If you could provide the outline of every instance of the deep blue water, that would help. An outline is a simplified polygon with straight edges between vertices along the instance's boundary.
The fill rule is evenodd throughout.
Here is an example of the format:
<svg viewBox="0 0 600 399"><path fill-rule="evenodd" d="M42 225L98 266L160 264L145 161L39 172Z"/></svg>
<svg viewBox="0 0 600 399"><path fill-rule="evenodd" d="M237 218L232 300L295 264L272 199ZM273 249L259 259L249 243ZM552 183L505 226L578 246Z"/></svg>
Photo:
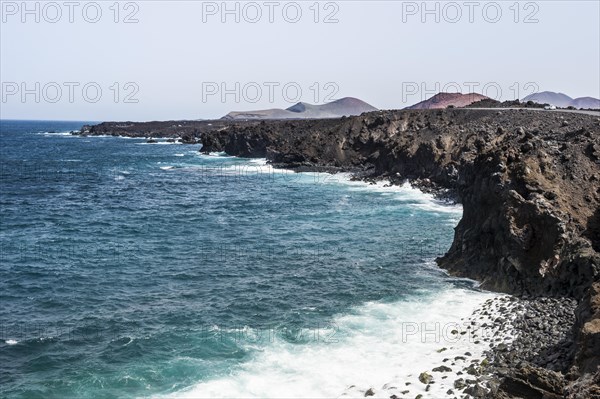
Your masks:
<svg viewBox="0 0 600 399"><path fill-rule="evenodd" d="M201 156L196 145L146 144L145 140L108 137L78 137L50 133L79 129L84 122L5 121L0 121L0 396L10 398L100 398L172 395L201 383L233 378L255 366L257 357L267 352L301 357L301 351L334 336L329 345L339 348L359 332L336 323L343 315L363 314L368 304L395 304L431 298L440 292L461 289L461 282L446 277L431 261L448 249L461 209L444 207L410 189L391 189L349 181L345 175L303 174L273 170L260 161L221 156ZM314 331L322 332L318 343Z"/></svg>

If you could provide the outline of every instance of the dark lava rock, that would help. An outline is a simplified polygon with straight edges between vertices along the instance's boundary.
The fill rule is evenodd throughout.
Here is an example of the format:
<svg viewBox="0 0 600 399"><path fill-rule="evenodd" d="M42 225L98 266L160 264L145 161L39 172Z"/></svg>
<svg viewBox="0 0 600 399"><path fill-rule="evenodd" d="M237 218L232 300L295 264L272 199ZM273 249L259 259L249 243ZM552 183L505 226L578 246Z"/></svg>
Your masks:
<svg viewBox="0 0 600 399"><path fill-rule="evenodd" d="M426 384L430 384L433 379L432 375L431 375L426 372L422 372L419 376L418 378L421 383Z"/></svg>
<svg viewBox="0 0 600 399"><path fill-rule="evenodd" d="M473 396L475 398L483 398L487 397L487 391L482 387L478 384L475 384L474 386L466 388L463 392L466 394Z"/></svg>
<svg viewBox="0 0 600 399"><path fill-rule="evenodd" d="M535 368L526 366L520 369L515 373L505 377L499 388L502 393L511 397L544 398L561 398L565 385L565 381L561 374L546 371L540 368Z"/></svg>
<svg viewBox="0 0 600 399"><path fill-rule="evenodd" d="M462 378L460 378L454 381L454 388L460 390L466 387L468 385L464 382L466 381Z"/></svg>

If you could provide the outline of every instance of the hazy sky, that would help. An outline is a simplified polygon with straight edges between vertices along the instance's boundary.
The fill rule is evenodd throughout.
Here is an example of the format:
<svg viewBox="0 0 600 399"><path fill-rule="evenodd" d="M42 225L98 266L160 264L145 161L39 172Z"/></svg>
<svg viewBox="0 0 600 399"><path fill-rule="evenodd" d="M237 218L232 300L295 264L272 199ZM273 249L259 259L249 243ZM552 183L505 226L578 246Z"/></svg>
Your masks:
<svg viewBox="0 0 600 399"><path fill-rule="evenodd" d="M599 1L469 2L336 1L330 2L300 1L214 2L192 1L138 1L117 3L113 1L27 2L25 11L21 1L2 1L0 76L2 84L1 119L148 120L218 118L230 111L287 107L298 101L318 103L347 96L360 98L379 108L400 108L422 100L439 91L479 92L498 99L522 98L534 91L561 91L573 97L586 96L600 97L600 10Z"/></svg>

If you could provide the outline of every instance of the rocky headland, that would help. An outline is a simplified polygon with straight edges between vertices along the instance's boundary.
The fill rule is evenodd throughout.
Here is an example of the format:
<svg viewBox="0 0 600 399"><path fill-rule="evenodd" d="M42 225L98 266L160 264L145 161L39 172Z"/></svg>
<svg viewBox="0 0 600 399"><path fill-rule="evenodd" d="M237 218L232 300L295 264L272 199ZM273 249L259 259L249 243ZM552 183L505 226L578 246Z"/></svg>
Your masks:
<svg viewBox="0 0 600 399"><path fill-rule="evenodd" d="M155 122L121 125L110 123L83 127L81 134L106 134L145 137L172 137L187 143L202 143L202 152L224 152L235 156L267 158L273 165L297 170L350 171L360 180L386 179L396 184L408 181L423 190L462 203L464 216L456 228L452 247L436 262L453 275L477 279L485 289L515 295L515 301L508 306L495 305L501 314L499 324L510 314L514 339L508 343L491 342L484 369L476 369L479 375L450 397L463 395L498 398L600 398L600 116L524 109L445 109L426 110L376 111L357 116L323 120Z"/></svg>

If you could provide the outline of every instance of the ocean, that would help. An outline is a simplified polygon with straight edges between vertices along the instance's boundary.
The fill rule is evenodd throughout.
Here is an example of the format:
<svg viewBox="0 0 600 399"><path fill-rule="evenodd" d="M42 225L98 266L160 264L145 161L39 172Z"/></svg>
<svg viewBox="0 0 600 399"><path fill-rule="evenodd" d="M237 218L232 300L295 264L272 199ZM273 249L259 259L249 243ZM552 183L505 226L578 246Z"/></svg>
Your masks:
<svg viewBox="0 0 600 399"><path fill-rule="evenodd" d="M461 206L445 204L406 185L400 187L352 181L347 174L297 173L270 167L265 160L236 158L222 154L200 155L199 146L116 137L79 137L68 134L88 122L24 121L0 121L0 396L4 398L277 397L357 397L372 387L375 397L389 397L392 388L426 394L418 373L438 365L441 350L477 351L472 342L449 342L444 327L461 321L492 294L479 290L473 281L449 277L433 261L448 249L462 212ZM442 384L426 393L443 397Z"/></svg>

